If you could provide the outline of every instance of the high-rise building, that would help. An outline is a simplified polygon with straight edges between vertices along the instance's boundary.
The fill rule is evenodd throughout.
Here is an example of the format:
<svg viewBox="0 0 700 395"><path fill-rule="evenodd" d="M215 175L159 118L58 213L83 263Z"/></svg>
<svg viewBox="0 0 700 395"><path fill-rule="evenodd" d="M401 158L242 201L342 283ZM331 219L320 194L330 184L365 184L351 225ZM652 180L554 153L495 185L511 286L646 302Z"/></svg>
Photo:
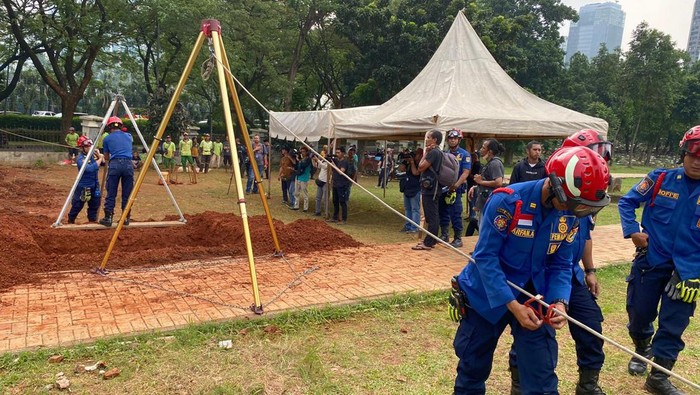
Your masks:
<svg viewBox="0 0 700 395"><path fill-rule="evenodd" d="M608 51L612 51L621 47L625 18L625 13L619 4L612 2L596 3L586 5L580 8L579 13L579 21L571 24L568 37L565 61L568 63L570 59L575 53L580 52L585 55L590 59L596 56L600 48L601 44L605 44Z"/></svg>
<svg viewBox="0 0 700 395"><path fill-rule="evenodd" d="M700 58L700 0L696 0L694 6L691 22L690 30L687 47L687 50L691 57L692 61L698 61Z"/></svg>

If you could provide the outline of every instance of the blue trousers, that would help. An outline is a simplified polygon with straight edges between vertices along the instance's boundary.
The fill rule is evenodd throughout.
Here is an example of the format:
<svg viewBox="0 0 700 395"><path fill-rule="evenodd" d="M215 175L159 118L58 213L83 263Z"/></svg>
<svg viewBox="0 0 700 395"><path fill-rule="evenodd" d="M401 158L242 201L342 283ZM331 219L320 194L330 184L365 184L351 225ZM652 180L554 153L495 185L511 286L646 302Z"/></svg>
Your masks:
<svg viewBox="0 0 700 395"><path fill-rule="evenodd" d="M295 191L296 177L292 177L288 182L288 191L289 205L292 206L292 207L296 205Z"/></svg>
<svg viewBox="0 0 700 395"><path fill-rule="evenodd" d="M250 192L257 193L258 191L258 186L255 182L255 175L252 167L252 163L249 162L246 166L247 170L247 177L246 192ZM262 178L263 170L263 165L258 165L259 174Z"/></svg>
<svg viewBox="0 0 700 395"><path fill-rule="evenodd" d="M602 333L602 326L603 316L594 296L588 289L586 285L580 284L574 277L572 280L572 289L570 297L568 315L599 333ZM605 360L605 355L603 349L603 340L598 338L576 325L568 322L569 330L575 342L576 353L577 357L577 364L580 368L588 370L600 370ZM509 358L509 366L518 368L517 355L513 347L511 347Z"/></svg>
<svg viewBox="0 0 700 395"><path fill-rule="evenodd" d="M289 181L282 179L281 181L281 185L283 201L285 203L289 202L289 197L288 193L289 185Z"/></svg>
<svg viewBox="0 0 700 395"><path fill-rule="evenodd" d="M134 167L131 158L112 158L109 162L107 179L106 184L107 195L105 199L104 211L113 213L114 211L119 183L121 182L122 191L121 202L122 211L125 208L133 187L134 181Z"/></svg>
<svg viewBox="0 0 700 395"><path fill-rule="evenodd" d="M420 193L416 193L413 197L407 197L405 194L403 198L405 212L405 216L411 219L414 223L420 224ZM406 222L403 228L407 231L417 231L417 227L409 222Z"/></svg>
<svg viewBox="0 0 700 395"><path fill-rule="evenodd" d="M653 336L652 345L652 354L656 357L675 361L685 345L681 337L694 313L696 303L688 303L678 300L671 300L663 290L671 277L674 267L673 263L669 262L652 267L648 262L645 255L641 255L634 259L630 274L627 278L627 296L628 328L630 336L635 339L645 339ZM658 314L658 329L655 335L653 323Z"/></svg>
<svg viewBox="0 0 700 395"><path fill-rule="evenodd" d="M333 218L338 220L347 221L348 211L347 205L349 188L348 186L335 187L335 185L332 190L333 208Z"/></svg>
<svg viewBox="0 0 700 395"><path fill-rule="evenodd" d="M444 198L445 195L440 196L439 201L439 206L440 228L448 232L449 230L449 226L451 223L454 230L454 237L458 238L462 236L463 229L462 214L463 210L462 193L457 193L455 203L450 205L446 204Z"/></svg>
<svg viewBox="0 0 700 395"><path fill-rule="evenodd" d="M521 327L510 312L506 313L496 324L492 324L479 315L475 310L469 308L466 317L462 318L454 340L454 349L459 360L454 390L454 394L466 394L473 395L486 393L485 383L491 372L494 352L498 341L506 326L511 325L515 349L520 358L520 380L522 394L528 395L535 394L557 394L558 379L555 373L558 348L555 336L555 331L550 325L542 325L539 329L532 331Z"/></svg>
<svg viewBox="0 0 700 395"><path fill-rule="evenodd" d="M100 205L101 198L99 188L94 187L90 188L91 193L91 199L87 203L88 206L87 215L89 222L96 222L98 218L98 212ZM71 208L68 214L68 220L74 220L83 208L86 202L81 201L80 197L84 188L79 185L78 186L72 197L72 203Z"/></svg>

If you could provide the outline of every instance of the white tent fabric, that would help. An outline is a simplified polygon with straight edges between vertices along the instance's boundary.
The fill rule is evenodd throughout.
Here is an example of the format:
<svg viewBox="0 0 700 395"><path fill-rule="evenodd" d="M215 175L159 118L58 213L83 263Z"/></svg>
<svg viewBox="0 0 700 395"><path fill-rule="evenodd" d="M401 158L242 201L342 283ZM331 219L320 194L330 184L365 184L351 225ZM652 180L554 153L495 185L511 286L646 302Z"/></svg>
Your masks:
<svg viewBox="0 0 700 395"><path fill-rule="evenodd" d="M443 130L458 128L469 134L491 135L500 138L563 137L581 129L590 128L607 134L608 125L605 120L585 115L543 100L523 89L501 68L483 44L463 13L460 11L440 46L424 69L410 84L388 101L375 110L335 123L336 135L348 138L404 138L424 133L434 127Z"/></svg>
<svg viewBox="0 0 700 395"><path fill-rule="evenodd" d="M286 140L295 140L294 133L302 140L307 140L313 142L317 141L322 137L328 138L336 136L334 128L337 123L371 112L379 106L366 106L362 107L332 110L305 111L299 112L271 112L270 116L269 129L271 137Z"/></svg>

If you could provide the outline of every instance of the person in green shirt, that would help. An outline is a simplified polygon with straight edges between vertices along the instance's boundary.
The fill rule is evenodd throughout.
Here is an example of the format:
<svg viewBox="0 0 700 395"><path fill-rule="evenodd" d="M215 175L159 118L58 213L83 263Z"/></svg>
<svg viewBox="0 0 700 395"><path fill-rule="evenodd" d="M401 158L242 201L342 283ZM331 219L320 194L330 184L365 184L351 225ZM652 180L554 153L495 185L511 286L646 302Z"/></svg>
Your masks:
<svg viewBox="0 0 700 395"><path fill-rule="evenodd" d="M201 150L202 160L199 167L200 172L208 173L209 168L213 152L214 144L211 140L209 134L204 134L204 139L200 142L199 147Z"/></svg>
<svg viewBox="0 0 700 395"><path fill-rule="evenodd" d="M172 175L174 171L175 164L174 155L176 147L170 135L167 135L162 147L163 153L162 155L163 159L162 163L164 168L168 171L168 180L170 183Z"/></svg>
<svg viewBox="0 0 700 395"><path fill-rule="evenodd" d="M188 172L188 163L194 167L195 163L192 154L192 146L193 142L191 141L187 132L183 133L183 139L179 143L179 148L181 159L182 169L183 167L183 172Z"/></svg>
<svg viewBox="0 0 700 395"><path fill-rule="evenodd" d="M65 141L68 146L68 160L75 161L75 159L79 155L78 142L79 136L74 127L70 127L66 136Z"/></svg>
<svg viewBox="0 0 700 395"><path fill-rule="evenodd" d="M223 148L223 143L221 142L219 137L216 137L215 139L212 159L211 166L213 168L219 168L221 164L221 160Z"/></svg>

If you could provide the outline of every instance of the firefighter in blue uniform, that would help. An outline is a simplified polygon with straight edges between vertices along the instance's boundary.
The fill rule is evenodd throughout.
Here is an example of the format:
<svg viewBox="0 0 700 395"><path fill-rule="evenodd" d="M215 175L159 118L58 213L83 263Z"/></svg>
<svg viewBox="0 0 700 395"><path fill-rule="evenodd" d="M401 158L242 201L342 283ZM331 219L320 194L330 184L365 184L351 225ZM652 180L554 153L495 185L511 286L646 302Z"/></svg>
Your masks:
<svg viewBox="0 0 700 395"><path fill-rule="evenodd" d="M464 246L461 240L463 233L463 225L462 218L463 208L462 197L466 189L467 181L471 168L471 156L469 152L459 146L460 141L462 138L462 132L456 128L448 131L446 137L450 153L454 155L459 165L459 177L456 183L448 188L439 201L439 211L441 234L441 239L449 243L449 227L451 223L454 231L454 238L451 245L457 248Z"/></svg>
<svg viewBox="0 0 700 395"><path fill-rule="evenodd" d="M98 178L99 166L103 163L104 157L96 150L91 158L89 158L84 172L78 183L72 198L72 205L68 215L68 224L74 224L76 218L87 202L88 206L87 215L89 222L97 222L98 214L101 198ZM93 144L92 140L85 138L78 145L81 151L76 161L78 170L82 168L90 149Z"/></svg>
<svg viewBox="0 0 700 395"><path fill-rule="evenodd" d="M454 342L455 352L459 359L455 384L455 394L485 394L485 380L489 376L498 339L507 325L511 325L516 351L520 357L520 381L523 394L542 393L556 394L558 382L555 372L557 357L555 330L563 327L566 322L564 317L556 315L546 322L524 303L528 299L509 286L507 280L535 294L541 293L546 302L563 311L568 303L571 292L571 282L574 241L577 236L579 219L595 213L607 205L611 199L605 192L610 177L604 160L596 153L585 147L562 148L551 156L546 165L549 178L517 184L510 188L497 188L486 204L479 238L473 256L475 263L467 265L456 279L459 296L451 300L461 318Z"/></svg>
<svg viewBox="0 0 700 395"><path fill-rule="evenodd" d="M595 224L595 219L591 215L580 219L578 230L578 236L574 240L572 288L569 304L568 315L597 332L602 334L602 325L603 317L602 312L596 301L599 294L599 287L592 258L592 241L590 234ZM605 394L598 384L599 374L605 359L603 348L603 340L591 334L577 325L569 325L569 330L576 345L577 364L579 368L579 378L576 388L576 395L601 395ZM564 140L562 147L574 147L581 146L588 147L602 156L608 164L612 157L612 144L604 139L600 133L591 129L586 129L575 133ZM516 354L511 350L509 362L512 380L511 395L520 394ZM584 268L579 265L580 260L583 264Z"/></svg>
<svg viewBox="0 0 700 395"><path fill-rule="evenodd" d="M621 198L618 205L624 237L631 238L638 251L634 260L628 280L627 297L628 329L637 353L649 358L653 356L655 362L667 369L672 369L680 351L685 347L681 337L695 309L697 300L700 295L700 265L697 260L700 255L700 124L687 131L680 143L682 167L674 169L655 169ZM665 373L653 368L645 380L645 390L655 394L682 394L669 380ZM633 358L628 365L628 372L633 375L643 375L648 367L643 361ZM636 220L635 209L646 202L640 226ZM654 333L653 323L658 314L658 330Z"/></svg>
<svg viewBox="0 0 700 395"><path fill-rule="evenodd" d="M123 211L127 204L131 192L133 188L134 176L134 167L132 162L133 138L126 130L120 118L114 116L109 118L106 127L111 133L103 139L103 152L108 162L108 171L106 185L107 194L105 199L104 210L104 218L99 223L108 227L112 226L114 209L116 202L116 197L120 180L122 189L121 201L122 215L124 215ZM127 214L124 224L129 225L130 214Z"/></svg>

